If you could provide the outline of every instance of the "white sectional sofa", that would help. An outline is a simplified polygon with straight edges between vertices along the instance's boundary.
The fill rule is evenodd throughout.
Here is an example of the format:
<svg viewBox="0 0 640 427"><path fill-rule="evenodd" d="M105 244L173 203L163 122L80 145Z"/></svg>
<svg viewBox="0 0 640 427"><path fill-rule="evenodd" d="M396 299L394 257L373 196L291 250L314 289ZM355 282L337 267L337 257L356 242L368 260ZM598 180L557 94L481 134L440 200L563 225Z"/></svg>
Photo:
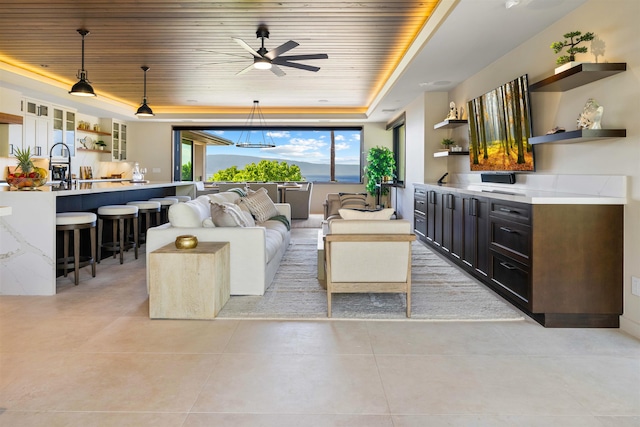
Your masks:
<svg viewBox="0 0 640 427"><path fill-rule="evenodd" d="M149 263L149 253L167 244L174 242L178 235L195 235L199 242L230 242L230 287L231 295L262 295L272 282L281 260L290 242L290 232L283 222L275 220L268 220L249 227L214 226L211 219L209 200L231 203L237 203L242 196L234 192L230 191L221 193L204 195L188 202L172 205L169 212L170 222L161 226L150 228L147 233L146 247L147 267ZM291 221L291 210L289 204L275 204L278 213ZM147 288L149 288L149 274L147 270Z"/></svg>

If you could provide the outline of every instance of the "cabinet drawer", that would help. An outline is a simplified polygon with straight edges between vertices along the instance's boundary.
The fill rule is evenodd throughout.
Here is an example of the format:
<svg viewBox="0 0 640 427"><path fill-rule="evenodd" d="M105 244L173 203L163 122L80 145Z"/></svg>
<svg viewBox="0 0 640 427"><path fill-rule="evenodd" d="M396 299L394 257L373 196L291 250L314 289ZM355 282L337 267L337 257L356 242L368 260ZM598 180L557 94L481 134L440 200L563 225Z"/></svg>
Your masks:
<svg viewBox="0 0 640 427"><path fill-rule="evenodd" d="M417 191L414 195L414 210L421 213L426 214L427 209L426 202L426 194L422 193L423 194L418 194Z"/></svg>
<svg viewBox="0 0 640 427"><path fill-rule="evenodd" d="M521 203L498 200L491 200L491 208L490 215L504 218L526 224L530 224L531 214L530 205Z"/></svg>
<svg viewBox="0 0 640 427"><path fill-rule="evenodd" d="M491 280L505 289L519 300L525 303L528 309L531 296L529 270L527 267L507 257L505 257L495 252L491 251Z"/></svg>
<svg viewBox="0 0 640 427"><path fill-rule="evenodd" d="M530 227L515 222L503 220L497 218L491 217L490 222L490 244L493 249L506 251L507 255L515 257L519 261L528 265L531 251L531 232Z"/></svg>
<svg viewBox="0 0 640 427"><path fill-rule="evenodd" d="M426 237L427 227L426 216L417 211L414 211L414 232L422 237Z"/></svg>

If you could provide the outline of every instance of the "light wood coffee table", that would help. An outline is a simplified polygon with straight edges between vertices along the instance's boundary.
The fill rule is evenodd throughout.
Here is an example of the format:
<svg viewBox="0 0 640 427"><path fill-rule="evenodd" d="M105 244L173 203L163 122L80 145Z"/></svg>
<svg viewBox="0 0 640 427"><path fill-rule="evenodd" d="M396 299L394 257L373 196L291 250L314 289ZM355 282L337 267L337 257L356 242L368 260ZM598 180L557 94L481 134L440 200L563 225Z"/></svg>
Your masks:
<svg viewBox="0 0 640 427"><path fill-rule="evenodd" d="M149 316L153 319L161 318L166 319L213 319L230 297L230 275L229 260L230 246L228 242L200 242L195 249L176 249L174 242L152 252L149 257Z"/></svg>

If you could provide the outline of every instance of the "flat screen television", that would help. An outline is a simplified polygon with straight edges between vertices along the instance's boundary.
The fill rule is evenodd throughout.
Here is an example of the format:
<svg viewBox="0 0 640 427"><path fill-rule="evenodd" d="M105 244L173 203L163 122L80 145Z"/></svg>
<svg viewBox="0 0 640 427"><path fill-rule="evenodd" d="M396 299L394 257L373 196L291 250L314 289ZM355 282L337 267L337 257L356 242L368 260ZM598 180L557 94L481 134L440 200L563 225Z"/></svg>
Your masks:
<svg viewBox="0 0 640 427"><path fill-rule="evenodd" d="M531 135L531 114L528 81L526 74L468 102L468 108L470 165L471 171L535 171L533 147L528 142Z"/></svg>

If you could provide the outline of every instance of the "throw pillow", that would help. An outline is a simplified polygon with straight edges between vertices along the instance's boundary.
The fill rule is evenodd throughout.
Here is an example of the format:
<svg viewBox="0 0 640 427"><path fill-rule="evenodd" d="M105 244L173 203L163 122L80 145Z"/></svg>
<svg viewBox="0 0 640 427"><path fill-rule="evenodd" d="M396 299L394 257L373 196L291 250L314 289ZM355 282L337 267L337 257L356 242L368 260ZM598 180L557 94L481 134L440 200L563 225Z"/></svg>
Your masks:
<svg viewBox="0 0 640 427"><path fill-rule="evenodd" d="M260 188L256 191L252 192L242 199L255 219L257 223L261 223L279 214L279 213L275 205L269 196L267 190L264 188Z"/></svg>
<svg viewBox="0 0 640 427"><path fill-rule="evenodd" d="M365 208L367 204L366 201L366 194L358 193L359 194L353 193L340 193L339 195L341 204L341 208L350 209L360 209Z"/></svg>
<svg viewBox="0 0 640 427"><path fill-rule="evenodd" d="M233 203L219 202L211 202L211 217L213 224L217 227L244 227L248 226L247 223L246 218L239 207Z"/></svg>
<svg viewBox="0 0 640 427"><path fill-rule="evenodd" d="M393 208L387 208L382 210L374 211L363 211L348 209L340 209L339 212L342 219L349 220L389 220L394 213L395 212Z"/></svg>

